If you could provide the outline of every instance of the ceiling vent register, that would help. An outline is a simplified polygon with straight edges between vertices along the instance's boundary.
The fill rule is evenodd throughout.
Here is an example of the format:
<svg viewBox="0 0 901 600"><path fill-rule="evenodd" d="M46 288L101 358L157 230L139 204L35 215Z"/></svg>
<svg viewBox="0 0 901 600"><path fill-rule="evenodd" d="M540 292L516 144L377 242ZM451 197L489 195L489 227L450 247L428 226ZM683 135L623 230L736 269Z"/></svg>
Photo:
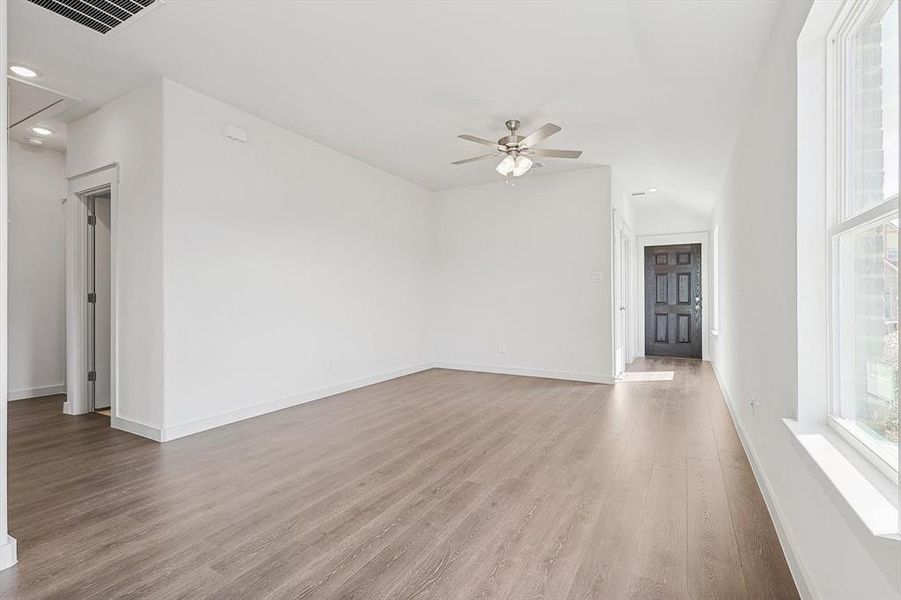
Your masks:
<svg viewBox="0 0 901 600"><path fill-rule="evenodd" d="M157 2L157 0L27 0L33 3L102 34L106 34Z"/></svg>

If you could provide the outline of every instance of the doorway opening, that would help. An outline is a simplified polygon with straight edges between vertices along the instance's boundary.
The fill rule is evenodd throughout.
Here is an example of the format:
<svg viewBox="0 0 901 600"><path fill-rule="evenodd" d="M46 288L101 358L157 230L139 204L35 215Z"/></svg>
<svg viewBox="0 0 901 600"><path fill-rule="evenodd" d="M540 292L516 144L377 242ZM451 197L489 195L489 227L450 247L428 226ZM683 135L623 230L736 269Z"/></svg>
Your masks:
<svg viewBox="0 0 901 600"><path fill-rule="evenodd" d="M67 298L66 302L67 340L67 397L64 407L65 414L83 414L95 412L109 417L113 426L117 422L117 369L116 236L118 169L116 164L69 179L67 206Z"/></svg>
<svg viewBox="0 0 901 600"><path fill-rule="evenodd" d="M86 307L87 335L86 362L88 371L87 398L91 410L107 416L111 416L111 229L111 192L109 187L83 196L87 214L86 282L88 302Z"/></svg>
<svg viewBox="0 0 901 600"><path fill-rule="evenodd" d="M614 339L614 376L618 379L622 377L628 364L632 362L634 355L632 339L633 240L630 229L614 208L613 215L614 228L613 233L613 295L614 317L613 327Z"/></svg>
<svg viewBox="0 0 901 600"><path fill-rule="evenodd" d="M691 358L701 359L703 354L702 293L702 260L701 243L659 246L645 246L645 355Z"/></svg>

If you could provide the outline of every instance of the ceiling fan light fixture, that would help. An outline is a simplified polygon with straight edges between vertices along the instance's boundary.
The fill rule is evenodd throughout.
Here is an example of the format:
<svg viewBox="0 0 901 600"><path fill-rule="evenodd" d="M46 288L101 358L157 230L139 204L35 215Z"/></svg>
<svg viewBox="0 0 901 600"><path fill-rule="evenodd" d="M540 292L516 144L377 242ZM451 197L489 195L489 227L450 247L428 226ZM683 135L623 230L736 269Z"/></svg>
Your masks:
<svg viewBox="0 0 901 600"><path fill-rule="evenodd" d="M534 161L527 155L533 155L539 158L546 157L553 158L576 159L581 157L582 151L534 148L535 145L561 130L560 126L550 123L546 124L525 137L518 134L520 124L519 120L511 119L505 123L510 134L495 141L467 134L459 135L459 139L494 147L495 153L454 161L451 165L462 165L484 160L490 160L496 156L503 156L501 162L496 165L495 170L509 180L511 174L515 179L525 174L534 166L539 167L543 165Z"/></svg>
<svg viewBox="0 0 901 600"><path fill-rule="evenodd" d="M528 157L521 155L517 155L514 161L514 167L512 173L514 177L518 177L523 175L532 167L533 163Z"/></svg>
<svg viewBox="0 0 901 600"><path fill-rule="evenodd" d="M496 171L502 175L506 176L513 172L515 167L515 159L512 155L508 155L496 166Z"/></svg>

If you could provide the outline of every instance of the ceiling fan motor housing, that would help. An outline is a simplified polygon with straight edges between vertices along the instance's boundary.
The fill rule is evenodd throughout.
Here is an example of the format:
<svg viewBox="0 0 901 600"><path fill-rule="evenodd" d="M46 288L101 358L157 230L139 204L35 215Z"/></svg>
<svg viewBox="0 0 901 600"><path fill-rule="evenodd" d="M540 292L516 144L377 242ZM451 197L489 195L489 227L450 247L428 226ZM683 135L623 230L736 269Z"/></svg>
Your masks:
<svg viewBox="0 0 901 600"><path fill-rule="evenodd" d="M519 144L518 143L525 137L523 136L513 134L508 136L503 137L498 140L498 144L502 146L507 146L509 150L511 147Z"/></svg>
<svg viewBox="0 0 901 600"><path fill-rule="evenodd" d="M505 125L510 132L510 135L502 137L498 140L498 144L504 146L512 146L517 144L520 140L524 139L524 136L517 135L516 132L520 126L520 121L515 119L511 119L506 121Z"/></svg>

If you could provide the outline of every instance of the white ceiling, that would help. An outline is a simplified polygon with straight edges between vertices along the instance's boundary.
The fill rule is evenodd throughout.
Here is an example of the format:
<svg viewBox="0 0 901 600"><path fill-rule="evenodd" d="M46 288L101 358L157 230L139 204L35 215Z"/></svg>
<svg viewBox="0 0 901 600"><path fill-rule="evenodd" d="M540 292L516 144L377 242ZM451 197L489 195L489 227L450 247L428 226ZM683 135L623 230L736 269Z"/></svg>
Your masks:
<svg viewBox="0 0 901 600"><path fill-rule="evenodd" d="M609 2L196 2L171 0L113 34L102 36L24 0L10 2L10 61L27 63L45 73L42 82L85 101L64 115L70 121L156 77L167 77L428 188L443 189L498 180L491 161L451 167L450 161L483 154L484 147L455 138L462 133L497 139L507 118L519 118L527 132L551 120L564 128L542 147L584 150L580 161L544 160L546 173L601 164L611 165L623 189L661 188L653 200L707 211L715 202L736 136L745 97L777 9L777 3L762 0Z"/></svg>
<svg viewBox="0 0 901 600"><path fill-rule="evenodd" d="M77 101L59 94L52 90L26 82L9 79L9 138L20 143L28 143L28 138L36 138L42 140L41 147L62 151L66 150L67 124L54 117ZM40 126L51 130L51 135L38 135L33 132L32 127Z"/></svg>

